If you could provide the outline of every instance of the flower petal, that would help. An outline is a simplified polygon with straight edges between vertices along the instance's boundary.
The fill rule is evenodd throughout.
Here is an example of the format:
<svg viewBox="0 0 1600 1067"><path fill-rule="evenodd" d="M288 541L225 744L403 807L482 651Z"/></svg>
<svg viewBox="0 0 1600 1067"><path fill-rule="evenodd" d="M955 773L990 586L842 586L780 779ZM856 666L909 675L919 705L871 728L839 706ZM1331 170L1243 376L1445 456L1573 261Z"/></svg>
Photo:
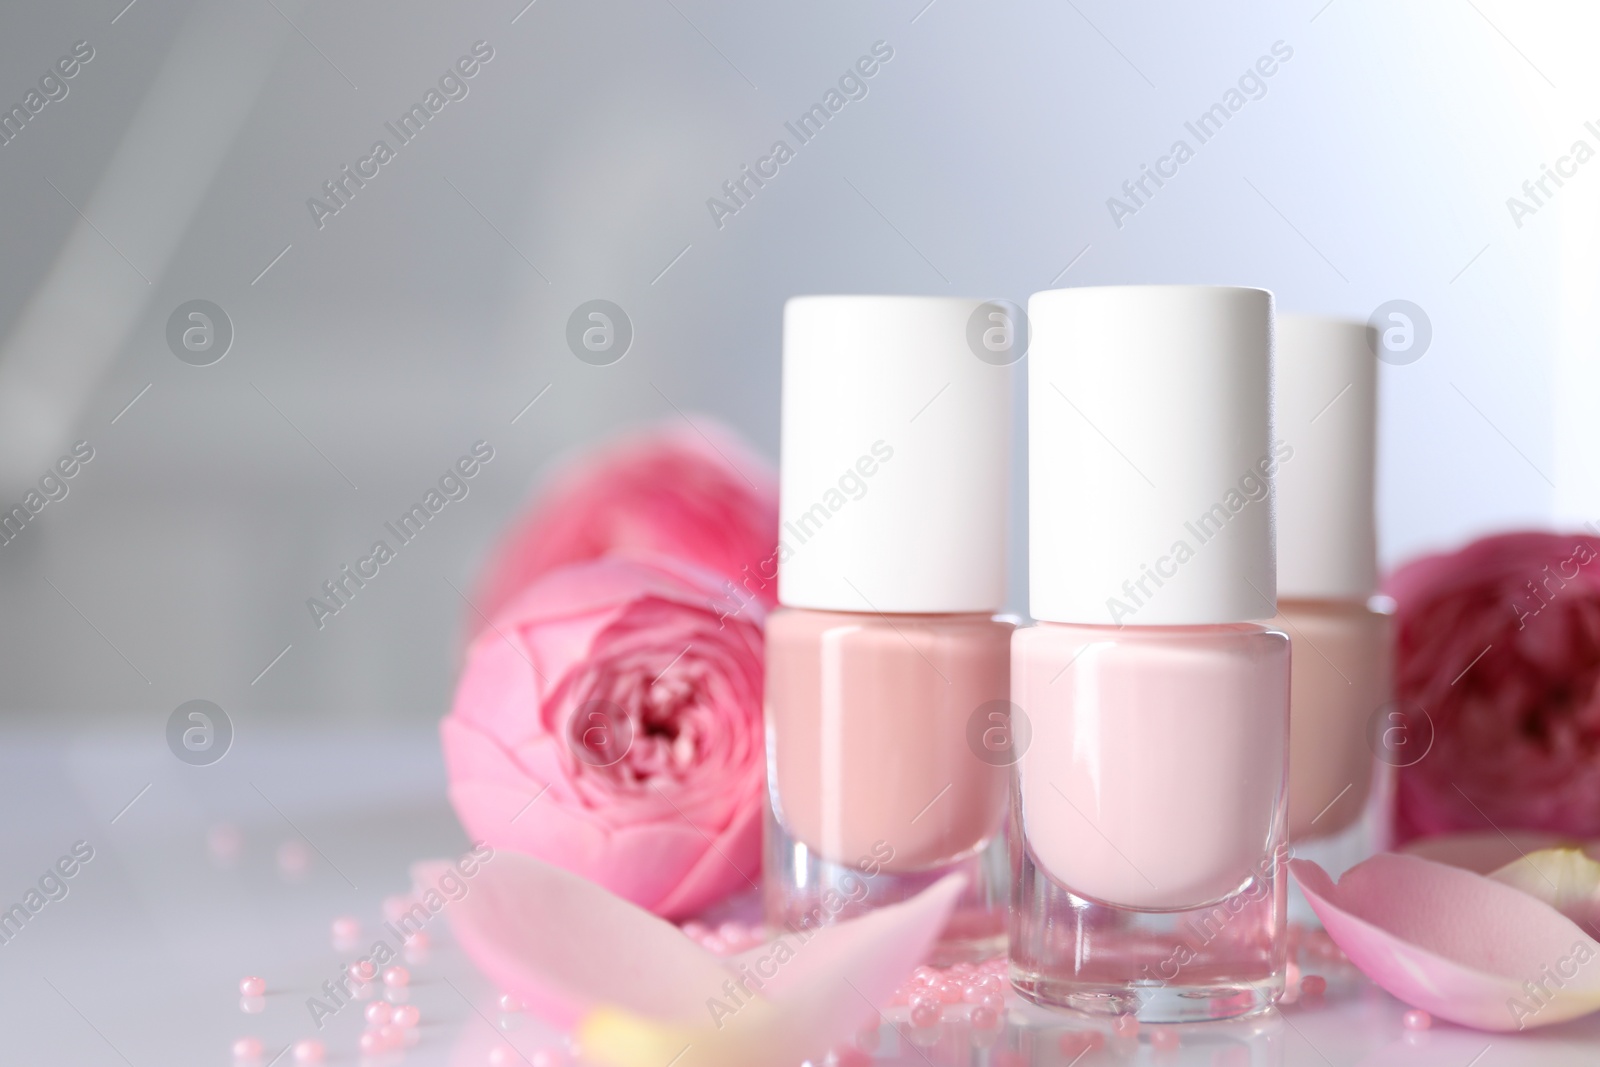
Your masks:
<svg viewBox="0 0 1600 1067"><path fill-rule="evenodd" d="M1560 845L1563 840L1559 835L1538 831L1511 830L1508 834L1495 831L1449 833L1417 839L1398 850L1402 853L1486 875L1531 852Z"/></svg>
<svg viewBox="0 0 1600 1067"><path fill-rule="evenodd" d="M1517 1030L1569 1020L1600 1008L1600 945L1549 905L1505 884L1463 870L1410 855L1380 854L1348 870L1336 885L1319 865L1304 860L1291 860L1291 871L1330 936L1364 974L1402 1001L1458 1024L1493 1031Z"/></svg>
<svg viewBox="0 0 1600 1067"><path fill-rule="evenodd" d="M614 1003L647 1017L688 1025L704 1018L706 990L718 990L729 975L718 959L681 933L678 928L575 874L515 852L499 851L481 867L465 896L447 908L453 933L465 952L493 982L524 1001L532 1011L556 1025L570 1025L599 1003Z"/></svg>
<svg viewBox="0 0 1600 1067"><path fill-rule="evenodd" d="M1557 847L1528 853L1490 874L1491 879L1516 888L1545 902L1579 925L1592 931L1600 917L1600 863L1577 847Z"/></svg>
<svg viewBox="0 0 1600 1067"><path fill-rule="evenodd" d="M791 1067L806 1060L820 1061L827 1050L850 1038L863 1023L873 1019L935 942L964 886L964 878L950 875L912 899L845 922L799 934L792 931L766 946L729 963L737 978L759 975L761 995L743 1000L714 987L702 991L706 1006L702 1025L663 1024L634 1011L605 1007L592 1012L579 1027L578 1042L588 1060L614 1067L658 1067L670 1061L677 1067Z"/></svg>

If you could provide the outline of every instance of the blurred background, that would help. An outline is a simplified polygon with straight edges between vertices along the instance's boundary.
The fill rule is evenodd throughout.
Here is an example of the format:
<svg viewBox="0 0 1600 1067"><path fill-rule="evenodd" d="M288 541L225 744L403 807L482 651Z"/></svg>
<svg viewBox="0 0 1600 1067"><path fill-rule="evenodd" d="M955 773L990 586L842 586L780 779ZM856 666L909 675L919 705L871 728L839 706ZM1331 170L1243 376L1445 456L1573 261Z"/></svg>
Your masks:
<svg viewBox="0 0 1600 1067"><path fill-rule="evenodd" d="M934 0L739 4L710 0L469 0L457 3L271 0L68 0L10 7L0 19L0 106L10 109L0 163L0 506L14 507L81 440L94 455L0 551L0 707L16 726L77 730L114 716L158 752L165 719L184 700L215 700L242 734L281 722L430 724L447 709L475 569L557 455L642 420L718 419L776 458L780 306L798 292L914 292L1014 298L1055 285L1195 281L1266 286L1281 308L1366 318L1394 299L1419 308L1430 339L1381 369L1381 546L1386 565L1496 528L1600 522L1600 457L1594 426L1600 162L1560 162L1580 139L1600 150L1594 11L1576 4L1349 0L1212 4ZM480 439L495 457L417 540L320 630L305 605ZM633 334L623 358L603 365L578 358L567 339L574 311L600 298L619 306ZM869 55L881 62L804 144L788 128ZM1267 56L1278 62L1203 145L1186 129ZM1123 191L1182 138L1196 151L1152 196ZM782 140L795 154L738 201L723 190ZM391 129L433 90L440 105L404 145ZM1014 608L1024 610L1020 500L1014 503ZM381 138L395 156L364 164Z"/></svg>

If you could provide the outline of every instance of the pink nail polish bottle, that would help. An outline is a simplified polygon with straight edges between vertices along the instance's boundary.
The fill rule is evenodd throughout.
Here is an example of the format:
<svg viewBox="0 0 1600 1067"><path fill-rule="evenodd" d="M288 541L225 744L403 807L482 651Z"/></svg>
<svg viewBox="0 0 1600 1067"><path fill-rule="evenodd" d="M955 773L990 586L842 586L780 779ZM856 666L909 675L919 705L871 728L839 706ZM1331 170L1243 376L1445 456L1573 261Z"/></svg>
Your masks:
<svg viewBox="0 0 1600 1067"><path fill-rule="evenodd" d="M1046 291L1030 298L1029 471L1031 612L1038 622L1013 638L1012 698L1031 723L1032 740L1015 767L1011 978L1021 995L1041 1004L1164 1023L1228 1017L1265 1009L1282 993L1285 969L1285 832L1290 652L1288 636L1258 622L1275 612L1272 477L1286 450L1271 434L1272 296L1263 290L1203 286L1127 286Z"/></svg>
<svg viewBox="0 0 1600 1067"><path fill-rule="evenodd" d="M766 710L770 801L764 869L764 907L770 926L797 929L834 922L907 898L952 871L967 874L968 885L935 956L939 963L978 959L1004 952L1007 897L1004 834L1009 778L1009 622L994 617L1003 600L1011 370L978 356L967 341L969 325L986 305L971 299L898 296L814 296L791 299L784 310L779 601L766 629Z"/></svg>
<svg viewBox="0 0 1600 1067"><path fill-rule="evenodd" d="M1377 361L1371 327L1362 322L1309 316L1280 316L1277 322L1276 406L1277 432L1294 450L1276 478L1279 613L1274 622L1289 633L1295 654L1291 686L1291 755L1288 833L1298 856L1313 858L1337 874L1384 845L1383 813L1391 768L1378 760L1368 735L1372 719L1391 698L1389 676L1390 617L1385 603L1378 598L1374 490Z"/></svg>

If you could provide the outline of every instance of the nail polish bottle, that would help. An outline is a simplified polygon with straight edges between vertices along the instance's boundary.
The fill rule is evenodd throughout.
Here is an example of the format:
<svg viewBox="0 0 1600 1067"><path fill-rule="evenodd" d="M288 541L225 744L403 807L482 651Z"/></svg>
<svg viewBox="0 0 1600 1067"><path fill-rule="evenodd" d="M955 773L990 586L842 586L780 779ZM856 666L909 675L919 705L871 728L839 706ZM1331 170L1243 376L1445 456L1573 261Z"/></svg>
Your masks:
<svg viewBox="0 0 1600 1067"><path fill-rule="evenodd" d="M1297 855L1313 857L1337 873L1383 846L1383 806L1390 768L1378 761L1369 736L1372 721L1390 698L1389 665L1390 615L1377 593L1374 487L1377 360L1372 328L1361 322L1309 316L1280 316L1277 323L1276 404L1277 432L1294 451L1276 476L1279 613L1274 622L1289 634L1293 648L1289 833Z"/></svg>
<svg viewBox="0 0 1600 1067"><path fill-rule="evenodd" d="M765 843L764 908L771 927L797 929L834 922L907 898L948 873L962 871L969 881L934 958L938 963L971 960L1003 953L1008 899L1003 831L1008 795L1009 622L996 617L1004 596L1005 509L1008 475L1011 371L976 355L968 341L969 323L988 306L971 299L899 296L808 296L789 300L784 313L780 490L779 607L767 620L765 697L770 801Z"/></svg>
<svg viewBox="0 0 1600 1067"><path fill-rule="evenodd" d="M1285 829L1290 661L1288 636L1260 622L1275 613L1272 476L1286 450L1271 434L1272 296L1263 290L1204 286L1127 286L1046 291L1030 298L1029 447L1030 595L1034 624L1013 637L1012 699L1031 725L1031 743L1015 765L1011 980L1022 996L1041 1004L1162 1023L1229 1017L1265 1009L1282 993L1285 969Z"/></svg>

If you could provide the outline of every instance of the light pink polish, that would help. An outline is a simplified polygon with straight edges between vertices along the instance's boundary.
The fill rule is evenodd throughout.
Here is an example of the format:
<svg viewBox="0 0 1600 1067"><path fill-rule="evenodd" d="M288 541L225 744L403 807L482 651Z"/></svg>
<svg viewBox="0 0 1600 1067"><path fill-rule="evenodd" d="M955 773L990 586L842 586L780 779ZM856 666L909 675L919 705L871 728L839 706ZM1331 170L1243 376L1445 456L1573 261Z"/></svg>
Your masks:
<svg viewBox="0 0 1600 1067"><path fill-rule="evenodd" d="M1007 897L1004 835L1009 777L1009 642L1013 625L995 617L1004 596L1003 536L1009 441L1010 370L976 354L968 340L973 321L988 324L980 301L945 297L797 297L785 309L779 600L784 606L767 619L765 680L770 794L763 895L769 925L798 928L837 921L904 899L955 870L969 879L934 959L944 963L1003 953Z"/></svg>
<svg viewBox="0 0 1600 1067"><path fill-rule="evenodd" d="M1294 458L1283 466L1276 483L1280 624L1294 645L1289 830L1298 856L1314 859L1335 875L1384 846L1388 766L1377 760L1368 735L1370 723L1392 697L1389 665L1390 617L1374 597L1378 578L1374 500L1377 349L1372 327L1360 321L1287 314L1278 319L1276 393L1277 430L1294 448ZM1308 907L1297 918L1314 921Z"/></svg>
<svg viewBox="0 0 1600 1067"><path fill-rule="evenodd" d="M1030 610L1040 622L1013 635L1012 698L1031 725L1031 742L1015 767L1011 975L1018 992L1038 1003L1158 1024L1227 1017L1266 1009L1283 990L1285 966L1285 795L1288 766L1290 645L1286 634L1258 622L1275 612L1272 477L1291 451L1270 432L1272 303L1264 290L1173 285L1060 290L1036 294L1030 302Z"/></svg>

